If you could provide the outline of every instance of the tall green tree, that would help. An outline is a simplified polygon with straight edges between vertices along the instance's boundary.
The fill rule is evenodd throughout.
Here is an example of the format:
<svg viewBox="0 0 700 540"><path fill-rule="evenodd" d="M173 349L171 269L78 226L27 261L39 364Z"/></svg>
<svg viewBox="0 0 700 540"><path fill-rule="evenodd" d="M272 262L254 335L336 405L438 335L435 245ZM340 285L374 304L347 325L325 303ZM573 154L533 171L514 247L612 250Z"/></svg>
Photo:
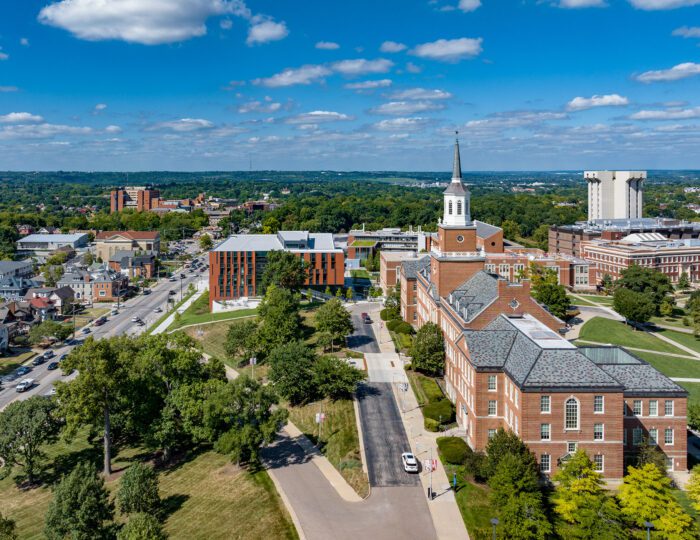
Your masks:
<svg viewBox="0 0 700 540"><path fill-rule="evenodd" d="M540 492L522 492L510 497L500 511L502 536L511 540L546 540L551 537L553 529L547 517Z"/></svg>
<svg viewBox="0 0 700 540"><path fill-rule="evenodd" d="M387 320L396 319L401 318L400 310L401 306L400 289L399 287L390 287L387 291L385 303L384 303L387 314Z"/></svg>
<svg viewBox="0 0 700 540"><path fill-rule="evenodd" d="M58 483L53 492L53 498L46 513L44 533L49 540L63 540L67 538L78 540L107 539L112 536L113 505L109 500L109 495L104 485L103 479L97 475L94 466L86 462L80 462L71 472Z"/></svg>
<svg viewBox="0 0 700 540"><path fill-rule="evenodd" d="M119 487L116 498L118 508L122 514L126 514L143 513L152 515L156 515L160 509L160 503L158 475L153 468L141 463L135 463L127 469L120 479Z"/></svg>
<svg viewBox="0 0 700 540"><path fill-rule="evenodd" d="M200 249L204 251L207 251L211 249L213 245L212 237L208 234L204 234L200 236L199 243Z"/></svg>
<svg viewBox="0 0 700 540"><path fill-rule="evenodd" d="M277 347L270 352L267 361L270 367L268 374L270 380L279 394L295 405L311 401L317 396L317 389L314 383L314 373L313 369L316 358L316 354L302 343L294 341Z"/></svg>
<svg viewBox="0 0 700 540"><path fill-rule="evenodd" d="M673 301L673 287L668 276L656 270L637 265L633 265L621 271L621 277L615 282L616 288L624 288L647 296L652 302L657 313L663 301L667 300L672 303Z"/></svg>
<svg viewBox="0 0 700 540"><path fill-rule="evenodd" d="M433 323L426 323L417 331L410 353L412 359L411 364L414 369L428 374L439 375L444 371L445 353L443 336L439 326Z"/></svg>
<svg viewBox="0 0 700 540"><path fill-rule="evenodd" d="M88 425L101 429L103 438L104 460L103 471L105 475L111 474L111 460L112 440L111 423L112 415L124 407L124 398L128 395L130 382L129 368L136 353L132 340L126 337L119 337L97 340L89 337L81 347L74 349L63 362L62 368L65 372L78 371L77 377L69 382L58 382L56 386L60 414L65 418L68 435L74 435L81 426Z"/></svg>
<svg viewBox="0 0 700 540"><path fill-rule="evenodd" d="M519 454L506 454L500 461L493 475L489 478L488 483L491 490L490 498L493 507L498 508L504 507L511 497L524 493L539 493L539 483L537 465L533 454L517 453Z"/></svg>
<svg viewBox="0 0 700 540"><path fill-rule="evenodd" d="M0 540L17 540L18 536L16 530L16 522L8 517L4 517L0 511Z"/></svg>
<svg viewBox="0 0 700 540"><path fill-rule="evenodd" d="M333 356L324 356L316 360L312 366L313 378L313 382L318 391L322 396L334 399L347 398L353 395L360 381L364 380L364 374L341 359Z"/></svg>
<svg viewBox="0 0 700 540"><path fill-rule="evenodd" d="M691 471L690 478L687 485L687 492L693 504L693 507L698 511L700 511L700 465L695 465Z"/></svg>
<svg viewBox="0 0 700 540"><path fill-rule="evenodd" d="M354 331L351 315L342 304L338 298L330 300L321 306L316 313L315 318L316 326L318 331L329 335L331 342L331 349L333 349L335 342L344 341L346 337Z"/></svg>
<svg viewBox="0 0 700 540"><path fill-rule="evenodd" d="M487 455L486 473L489 478L495 473L501 461L505 456L510 454L522 456L524 460L534 460L534 457L527 446L515 433L499 428L492 438L488 442L485 450Z"/></svg>
<svg viewBox="0 0 700 540"><path fill-rule="evenodd" d="M13 465L22 467L29 483L35 481L45 455L43 448L47 443L54 441L60 428L60 424L55 413L55 402L40 396L35 396L25 400L11 402L4 411L0 412L0 457L5 464L6 475L10 473Z"/></svg>
<svg viewBox="0 0 700 540"><path fill-rule="evenodd" d="M258 341L263 352L268 352L277 346L289 343L301 337L301 318L299 314L299 298L288 289L274 286L269 287L258 308Z"/></svg>
<svg viewBox="0 0 700 540"><path fill-rule="evenodd" d="M265 292L272 285L289 290L293 292L299 292L304 285L308 277L308 271L309 265L305 260L291 252L280 250L276 250L268 252L266 264L262 279L262 291Z"/></svg>
<svg viewBox="0 0 700 540"><path fill-rule="evenodd" d="M142 513L137 513L130 516L127 522L117 534L117 540L166 540L167 536L163 530L162 526L158 520L153 515Z"/></svg>
<svg viewBox="0 0 700 540"><path fill-rule="evenodd" d="M648 295L625 288L619 288L614 292L613 303L613 308L627 320L639 323L647 322L655 313L655 307L652 300Z"/></svg>
<svg viewBox="0 0 700 540"><path fill-rule="evenodd" d="M690 286L690 280L689 280L687 272L682 272L680 276L676 285L676 289L680 291L687 290Z"/></svg>
<svg viewBox="0 0 700 540"><path fill-rule="evenodd" d="M537 301L546 306L549 311L555 316L561 319L565 319L568 311L571 305L571 301L563 285L544 283L539 286L532 289L533 296Z"/></svg>
<svg viewBox="0 0 700 540"><path fill-rule="evenodd" d="M226 354L231 359L235 359L239 358L248 359L256 354L258 343L258 334L257 336L258 322L248 319L239 322L235 322L230 325L227 334L225 345Z"/></svg>

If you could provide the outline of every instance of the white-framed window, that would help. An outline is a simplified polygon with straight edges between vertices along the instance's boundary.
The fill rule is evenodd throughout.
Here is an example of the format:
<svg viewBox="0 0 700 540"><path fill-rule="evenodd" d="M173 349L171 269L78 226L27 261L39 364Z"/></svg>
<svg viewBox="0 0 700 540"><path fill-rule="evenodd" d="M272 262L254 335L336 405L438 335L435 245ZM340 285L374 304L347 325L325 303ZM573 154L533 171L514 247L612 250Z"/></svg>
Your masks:
<svg viewBox="0 0 700 540"><path fill-rule="evenodd" d="M100 290L98 294L101 297L105 297L106 295L106 291L102 290Z"/></svg>
<svg viewBox="0 0 700 540"><path fill-rule="evenodd" d="M649 429L649 444L652 445L657 445L658 443L658 429L656 428L653 428Z"/></svg>
<svg viewBox="0 0 700 540"><path fill-rule="evenodd" d="M497 376L495 375L489 375L488 378L488 391L496 391L497 389Z"/></svg>
<svg viewBox="0 0 700 540"><path fill-rule="evenodd" d="M633 403L633 414L636 416L641 416L643 411L642 406L642 401L640 400L634 400Z"/></svg>
<svg viewBox="0 0 700 540"><path fill-rule="evenodd" d="M579 429L579 403L577 399L573 397L566 399L565 406L565 429L570 430L575 430Z"/></svg>
<svg viewBox="0 0 700 540"><path fill-rule="evenodd" d="M547 414L551 412L551 396L547 395L544 395L540 397L540 409L541 413L543 413Z"/></svg>
<svg viewBox="0 0 700 540"><path fill-rule="evenodd" d="M603 472L604 470L604 455L600 454L595 454L593 460L594 470L598 472Z"/></svg>
<svg viewBox="0 0 700 540"><path fill-rule="evenodd" d="M572 454L576 452L577 450L577 443L575 442L567 442L567 453Z"/></svg>
<svg viewBox="0 0 700 540"><path fill-rule="evenodd" d="M549 454L541 454L540 459L540 470L541 472L546 473L550 472L551 468L551 458Z"/></svg>
<svg viewBox="0 0 700 540"><path fill-rule="evenodd" d="M641 444L642 440L642 429L640 428L634 428L633 431L633 445L637 446Z"/></svg>
<svg viewBox="0 0 700 540"><path fill-rule="evenodd" d="M665 445L673 445L674 443L674 430L671 428L666 428L664 431L664 441Z"/></svg>
<svg viewBox="0 0 700 540"><path fill-rule="evenodd" d="M496 416L497 414L497 401L495 400L489 400L488 403L488 415L491 416Z"/></svg>
<svg viewBox="0 0 700 540"><path fill-rule="evenodd" d="M543 441L547 441L551 440L551 428L550 424L541 424L540 428L540 432L541 440Z"/></svg>
<svg viewBox="0 0 700 540"><path fill-rule="evenodd" d="M594 395L594 413L599 414L604 413L604 396L600 395L596 395L595 397Z"/></svg>
<svg viewBox="0 0 700 540"><path fill-rule="evenodd" d="M488 429L488 439L491 440L496 434L497 430L495 429Z"/></svg>
<svg viewBox="0 0 700 540"><path fill-rule="evenodd" d="M674 414L674 401L672 400L665 400L664 408L665 412L665 416L673 416Z"/></svg>
<svg viewBox="0 0 700 540"><path fill-rule="evenodd" d="M649 410L648 412L649 416L657 416L658 414L658 401L656 400L650 400L649 403Z"/></svg>
<svg viewBox="0 0 700 540"><path fill-rule="evenodd" d="M665 461L667 471L673 471L674 469L674 465L673 458L667 457L666 456Z"/></svg>
<svg viewBox="0 0 700 540"><path fill-rule="evenodd" d="M594 431L593 429L594 436L594 440L596 441L600 441L604 440L604 424L600 423L596 423L595 425L594 423Z"/></svg>

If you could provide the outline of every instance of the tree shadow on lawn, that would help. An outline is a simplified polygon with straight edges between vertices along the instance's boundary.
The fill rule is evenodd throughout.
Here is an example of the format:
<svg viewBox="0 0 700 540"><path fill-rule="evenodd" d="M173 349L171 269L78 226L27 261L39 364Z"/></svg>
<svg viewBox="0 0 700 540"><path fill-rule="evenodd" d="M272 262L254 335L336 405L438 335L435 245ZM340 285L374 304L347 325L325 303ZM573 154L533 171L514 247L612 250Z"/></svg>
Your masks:
<svg viewBox="0 0 700 540"><path fill-rule="evenodd" d="M56 483L64 476L70 473L79 463L85 462L91 463L99 470L102 464L103 451L100 445L95 444L89 447L79 450L53 456L52 465L44 469L40 474L41 483L49 485Z"/></svg>
<svg viewBox="0 0 700 540"><path fill-rule="evenodd" d="M162 516L163 520L165 520L175 513L181 509L184 504L190 497L189 495L185 494L174 494L162 499L161 504L160 512Z"/></svg>

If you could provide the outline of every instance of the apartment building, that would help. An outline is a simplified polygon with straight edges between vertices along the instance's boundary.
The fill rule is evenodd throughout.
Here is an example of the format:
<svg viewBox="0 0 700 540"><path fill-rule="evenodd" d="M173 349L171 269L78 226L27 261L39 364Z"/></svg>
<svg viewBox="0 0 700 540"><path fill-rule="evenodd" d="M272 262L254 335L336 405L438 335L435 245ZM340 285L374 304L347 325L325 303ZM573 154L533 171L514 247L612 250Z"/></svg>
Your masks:
<svg viewBox="0 0 700 540"><path fill-rule="evenodd" d="M148 186L128 186L115 189L110 192L110 209L111 213L119 212L125 209L132 209L138 211L150 211L158 206L157 202L160 197L160 193L158 190Z"/></svg>
<svg viewBox="0 0 700 540"><path fill-rule="evenodd" d="M311 288L322 289L344 285L344 254L342 250L335 247L332 234L301 231L281 231L276 234L251 234L233 235L210 251L210 304L245 297L260 296L259 286L266 266L268 253L277 250L284 250L295 254L309 263L306 285Z"/></svg>
<svg viewBox="0 0 700 540"><path fill-rule="evenodd" d="M584 171L584 177L588 186L588 217L589 221L600 219L637 219L642 217L643 203L643 188L647 175L646 171Z"/></svg>
<svg viewBox="0 0 700 540"><path fill-rule="evenodd" d="M16 243L16 248L19 255L46 257L58 250L63 249L68 249L72 250L87 246L88 242L88 235L80 233L78 234L31 234L19 239Z"/></svg>

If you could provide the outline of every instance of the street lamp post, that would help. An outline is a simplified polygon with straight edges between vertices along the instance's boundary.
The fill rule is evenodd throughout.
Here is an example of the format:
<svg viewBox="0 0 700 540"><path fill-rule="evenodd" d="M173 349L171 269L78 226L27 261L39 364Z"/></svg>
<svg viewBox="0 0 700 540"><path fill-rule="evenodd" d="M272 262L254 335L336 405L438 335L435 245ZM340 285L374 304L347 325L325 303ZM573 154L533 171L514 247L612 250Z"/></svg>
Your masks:
<svg viewBox="0 0 700 540"><path fill-rule="evenodd" d="M646 529L646 536L647 540L650 540L650 530L654 528L654 524L648 521L646 521L645 520L644 525Z"/></svg>
<svg viewBox="0 0 700 540"><path fill-rule="evenodd" d="M493 540L496 540L496 527L497 527L499 523L499 519L495 517L491 518L490 522L492 525L492 536Z"/></svg>

